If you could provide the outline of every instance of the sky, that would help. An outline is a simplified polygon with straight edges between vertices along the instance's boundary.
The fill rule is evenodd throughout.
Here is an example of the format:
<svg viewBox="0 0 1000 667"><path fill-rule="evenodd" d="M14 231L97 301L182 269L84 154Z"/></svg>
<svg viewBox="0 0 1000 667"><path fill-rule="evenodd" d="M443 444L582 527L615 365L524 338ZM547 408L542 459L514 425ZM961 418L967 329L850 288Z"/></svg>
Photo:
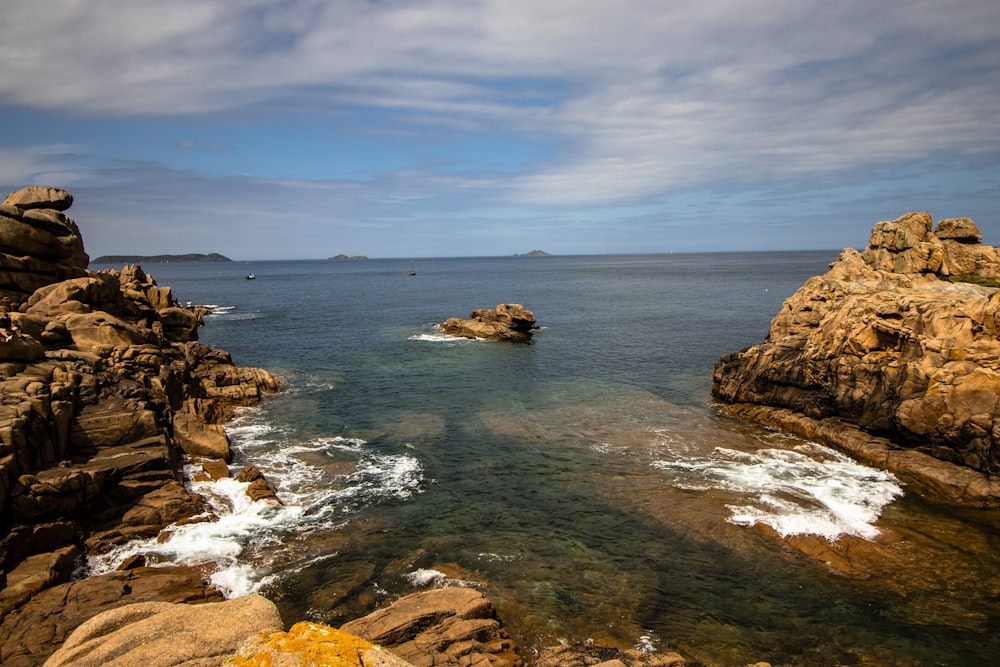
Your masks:
<svg viewBox="0 0 1000 667"><path fill-rule="evenodd" d="M966 216L977 222L987 244L1000 246L1000 5L996 0L412 0L31 0L3 0L4 36L0 43L0 187L6 192L32 183L63 188L75 195L72 210L89 255L217 252L234 259L320 259L340 254L386 257L504 256L536 249L559 254L864 248L872 225L912 211L929 211L935 219Z"/></svg>

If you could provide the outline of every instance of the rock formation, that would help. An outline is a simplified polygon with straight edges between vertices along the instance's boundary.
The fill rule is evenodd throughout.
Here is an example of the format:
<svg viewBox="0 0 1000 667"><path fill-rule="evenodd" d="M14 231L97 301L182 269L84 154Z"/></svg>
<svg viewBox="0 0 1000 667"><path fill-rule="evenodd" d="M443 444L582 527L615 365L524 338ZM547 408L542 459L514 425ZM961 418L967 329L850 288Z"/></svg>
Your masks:
<svg viewBox="0 0 1000 667"><path fill-rule="evenodd" d="M9 194L0 206L0 306L19 302L40 287L68 279L85 276L88 260L79 231L74 221L63 213L72 205L73 198L67 191L51 188L30 186Z"/></svg>
<svg viewBox="0 0 1000 667"><path fill-rule="evenodd" d="M418 667L430 667L434 665L477 665L499 667L517 667L521 661L506 630L501 625L492 604L478 591L468 588L442 588L429 590L402 598L394 604L362 618L343 625L341 629L384 647Z"/></svg>
<svg viewBox="0 0 1000 667"><path fill-rule="evenodd" d="M174 665L219 665L236 651L253 633L281 631L282 621L275 605L263 597L251 595L232 600L195 605L159 601L132 604L101 613L78 626L58 650L45 663L45 667L101 667L142 665L146 667L170 667Z"/></svg>
<svg viewBox="0 0 1000 667"><path fill-rule="evenodd" d="M941 220L935 229L928 213L910 213L896 220L876 223L864 252L846 248L825 274L809 280L782 305L764 342L718 360L713 377L713 395L731 405L726 411L823 440L873 465L885 467L928 494L951 502L1000 507L1000 396L1000 251L980 244L981 233L968 218Z"/></svg>
<svg viewBox="0 0 1000 667"><path fill-rule="evenodd" d="M0 553L0 661L5 665L38 664L72 627L66 618L67 595L44 595L51 589L83 583L68 583L81 554L101 551L134 538L155 536L166 524L204 512L203 504L185 489L180 470L183 456L230 459L229 442L222 425L236 406L255 404L264 392L277 390L277 381L264 371L235 367L229 355L198 343L197 334L204 310L179 306L165 287L133 265L118 271L90 272L77 225L63 213L73 202L68 192L51 188L29 187L11 194L0 207ZM117 606L135 601L144 586L136 580L166 575L142 567L128 572L128 582L106 579L113 595L75 617L78 624L105 605ZM180 578L189 591L150 596L151 600L184 601L219 598L203 585L200 572L196 580ZM58 632L50 624L58 616Z"/></svg>
<svg viewBox="0 0 1000 667"><path fill-rule="evenodd" d="M534 314L519 304L500 304L494 309L481 309L471 312L468 319L452 317L440 325L443 332L457 337L523 342L530 340L533 332L536 328Z"/></svg>

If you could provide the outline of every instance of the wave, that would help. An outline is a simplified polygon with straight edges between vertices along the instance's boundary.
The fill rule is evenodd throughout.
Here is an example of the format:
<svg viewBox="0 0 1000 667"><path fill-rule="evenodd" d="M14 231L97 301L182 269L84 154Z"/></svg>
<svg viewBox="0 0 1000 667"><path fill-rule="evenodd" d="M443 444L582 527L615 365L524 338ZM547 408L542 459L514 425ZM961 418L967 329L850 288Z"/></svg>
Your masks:
<svg viewBox="0 0 1000 667"><path fill-rule="evenodd" d="M842 535L851 535L871 540L880 534L876 523L883 509L904 493L900 484L892 474L863 466L844 455L815 443L803 443L788 449L768 448L747 452L721 447L715 448L711 457L687 457L683 459L654 461L653 467L670 473L667 478L673 486L695 490L723 490L733 495L733 500L725 504L731 513L727 521L737 525L751 526L758 523L769 526L782 536L813 534L834 541Z"/></svg>
<svg viewBox="0 0 1000 667"><path fill-rule="evenodd" d="M228 478L212 481L189 481L189 490L202 496L210 511L194 519L168 527L156 538L129 542L105 554L88 556L86 574L109 573L133 555L143 554L151 565L211 565L214 571L209 580L229 598L254 593L273 583L280 573L305 567L317 557L300 538L315 532L340 529L360 511L386 501L407 500L423 490L424 476L420 461L407 454L386 454L373 449L365 440L337 437L323 437L301 442L288 442L280 430L265 422L257 409L244 412L227 430L239 457L255 464L276 487L280 505L263 500L253 501L246 495L247 484ZM184 474L190 480L201 467L189 465Z"/></svg>

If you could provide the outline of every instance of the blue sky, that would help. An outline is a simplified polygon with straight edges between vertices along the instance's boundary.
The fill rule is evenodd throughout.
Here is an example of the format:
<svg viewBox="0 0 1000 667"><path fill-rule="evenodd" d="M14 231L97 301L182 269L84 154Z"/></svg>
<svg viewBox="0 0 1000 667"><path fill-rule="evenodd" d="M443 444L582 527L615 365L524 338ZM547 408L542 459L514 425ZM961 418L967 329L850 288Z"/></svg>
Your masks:
<svg viewBox="0 0 1000 667"><path fill-rule="evenodd" d="M90 255L219 252L237 260L323 258L340 253L385 257L508 255L538 248L556 254L863 248L872 224L912 211L929 210L934 218L971 216L990 245L1000 245L1000 7L995 0L904 1L534 0L291 0L283 2L207 0L103 0L48 2L6 0L0 55L0 186L9 191L30 183L64 187L76 196L72 211Z"/></svg>

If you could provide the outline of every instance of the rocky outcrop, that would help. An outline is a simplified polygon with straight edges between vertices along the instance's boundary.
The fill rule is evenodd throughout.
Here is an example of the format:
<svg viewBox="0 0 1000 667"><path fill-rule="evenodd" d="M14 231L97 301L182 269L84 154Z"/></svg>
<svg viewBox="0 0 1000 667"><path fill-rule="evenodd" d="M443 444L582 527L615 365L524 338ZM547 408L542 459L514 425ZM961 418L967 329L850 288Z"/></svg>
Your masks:
<svg viewBox="0 0 1000 667"><path fill-rule="evenodd" d="M16 303L40 287L65 280L85 275L88 263L81 236L75 222L63 213L72 205L72 196L64 190L35 186L30 186L9 194L0 206L0 305Z"/></svg>
<svg viewBox="0 0 1000 667"><path fill-rule="evenodd" d="M191 667L215 667L239 649L248 636L258 632L281 632L282 620L275 605L263 597L252 595L227 601L193 605L158 601L132 604L104 612L88 620L75 629L63 644L45 663L45 667L129 667L137 664L146 667L169 667L182 664Z"/></svg>
<svg viewBox="0 0 1000 667"><path fill-rule="evenodd" d="M1000 252L980 243L981 233L968 218L942 220L934 229L928 213L910 213L894 221L876 223L865 251L844 250L824 275L810 279L782 305L764 342L718 360L713 377L713 395L732 406L728 411L781 427L789 427L808 437L821 437L873 464L889 467L929 494L954 502L1000 507L1000 383ZM947 475L942 461L959 467Z"/></svg>
<svg viewBox="0 0 1000 667"><path fill-rule="evenodd" d="M48 598L45 593L69 582L79 555L102 551L133 538L154 536L169 523L204 512L203 504L183 487L180 469L183 457L230 458L229 441L222 426L237 406L255 404L264 392L277 390L277 381L263 370L236 367L229 355L198 343L196 334L205 311L178 305L170 291L134 265L115 271L90 272L77 225L63 214L73 197L59 189L30 187L11 194L0 208L0 475L0 659L6 666L25 619L60 615L45 605L66 604L65 598ZM45 654L41 642L25 652L24 664L38 664ZM61 619L60 630L73 629Z"/></svg>
<svg viewBox="0 0 1000 667"><path fill-rule="evenodd" d="M444 333L458 337L521 342L529 340L536 328L534 313L525 309L519 304L500 304L494 309L481 309L471 312L468 319L450 318L439 326Z"/></svg>
<svg viewBox="0 0 1000 667"><path fill-rule="evenodd" d="M477 665L499 667L517 666L522 663L507 632L501 624L491 603L478 591L468 588L442 588L429 590L402 598L392 605L342 626L342 630L384 647L396 655L419 667L430 667L434 665Z"/></svg>

